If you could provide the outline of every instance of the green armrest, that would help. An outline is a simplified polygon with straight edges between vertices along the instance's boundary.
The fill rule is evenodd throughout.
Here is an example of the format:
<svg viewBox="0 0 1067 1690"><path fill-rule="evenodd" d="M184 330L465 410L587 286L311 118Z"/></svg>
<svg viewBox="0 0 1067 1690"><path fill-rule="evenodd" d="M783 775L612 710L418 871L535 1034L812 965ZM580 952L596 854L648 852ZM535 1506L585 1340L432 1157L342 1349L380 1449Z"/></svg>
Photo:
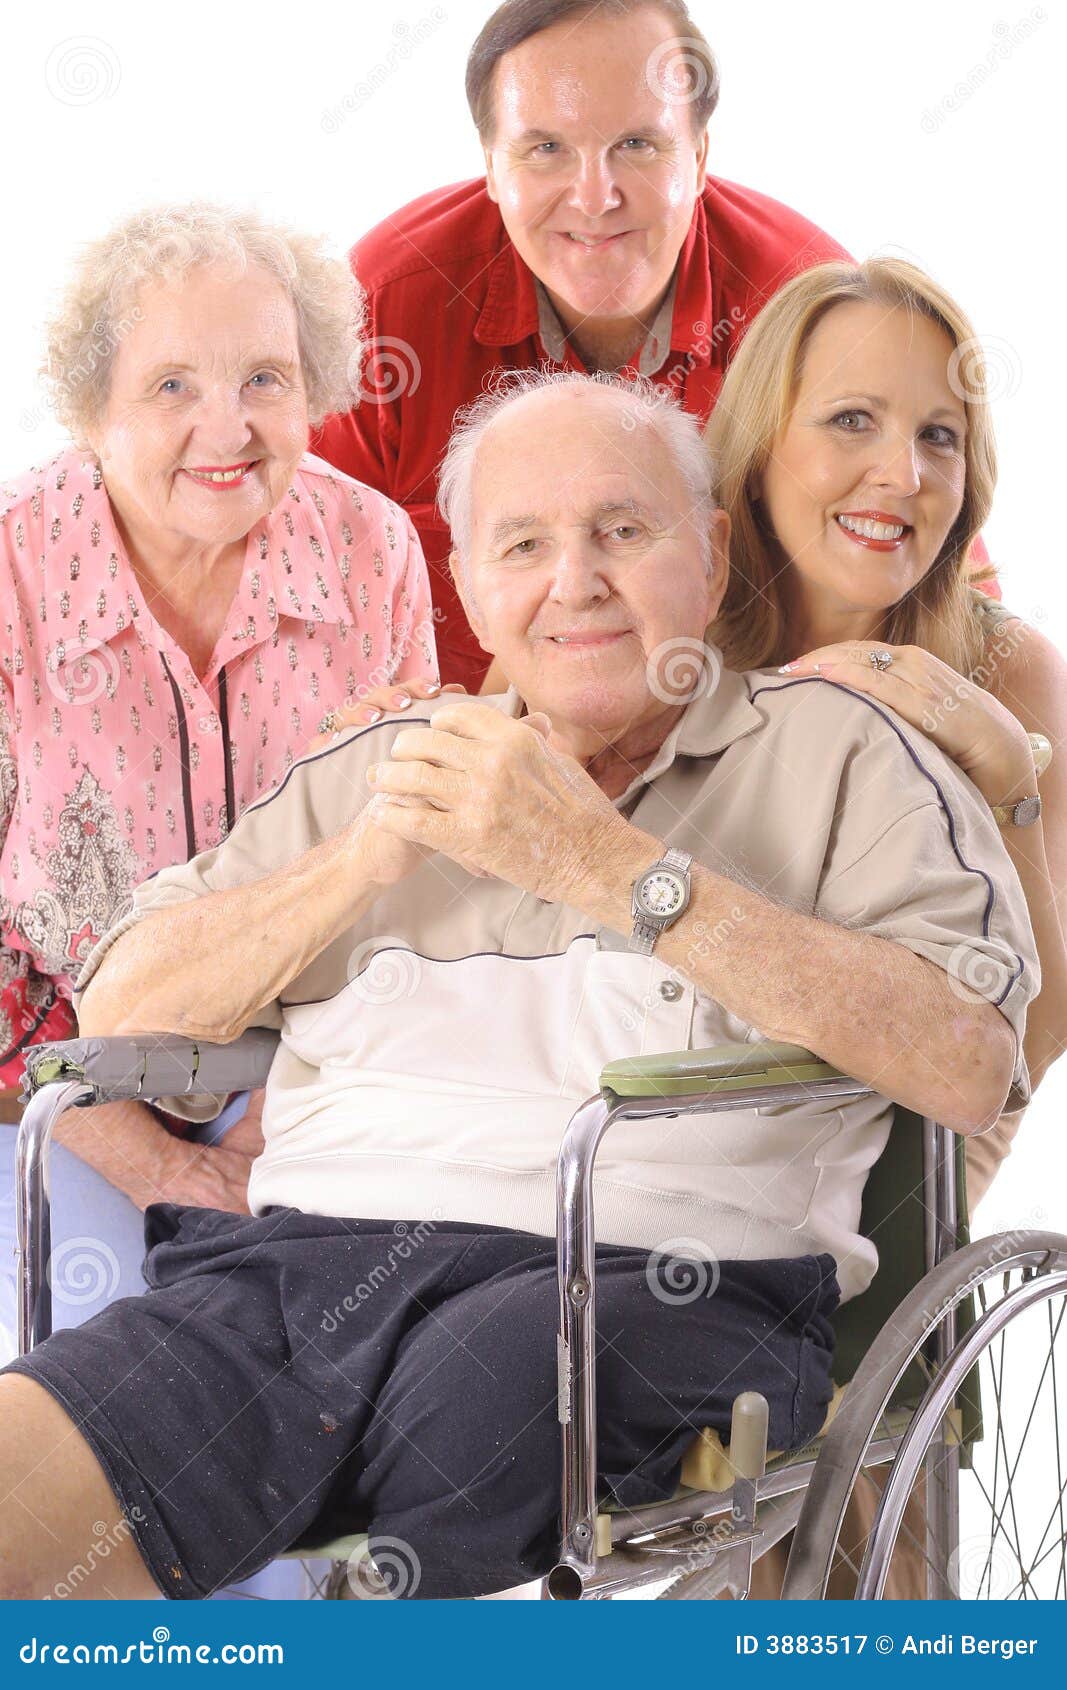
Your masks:
<svg viewBox="0 0 1067 1690"><path fill-rule="evenodd" d="M600 1076L600 1092L618 1097L655 1097L719 1093L742 1089L846 1077L834 1067L821 1061L811 1052L796 1045L769 1041L756 1044L727 1044L704 1050L664 1053L617 1060L606 1065Z"/></svg>

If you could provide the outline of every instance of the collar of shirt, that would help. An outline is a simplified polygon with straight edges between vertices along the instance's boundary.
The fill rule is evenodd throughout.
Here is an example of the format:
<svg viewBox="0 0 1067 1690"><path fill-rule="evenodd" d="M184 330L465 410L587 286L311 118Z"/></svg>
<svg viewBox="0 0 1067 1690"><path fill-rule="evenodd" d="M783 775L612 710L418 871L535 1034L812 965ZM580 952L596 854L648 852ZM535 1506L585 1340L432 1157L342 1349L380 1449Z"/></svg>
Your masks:
<svg viewBox="0 0 1067 1690"><path fill-rule="evenodd" d="M711 329L714 316L708 229L703 197L697 198L689 231L678 257L674 275L673 318L670 328L668 349L687 355L687 368L710 364L714 341ZM541 316L535 278L506 235L501 222L502 245L491 265L484 303L473 331L477 343L493 347L513 346L539 335ZM546 344L546 354L553 356Z"/></svg>
<svg viewBox="0 0 1067 1690"><path fill-rule="evenodd" d="M660 369L670 352L670 337L677 290L677 272L657 312L652 325L641 347L636 367L640 375L651 377ZM566 361L567 341L566 331L542 283L536 277L534 283L539 313L539 333L542 344L551 359L560 365ZM627 362L633 366L633 358Z"/></svg>
<svg viewBox="0 0 1067 1690"><path fill-rule="evenodd" d="M243 571L219 643L225 649L232 644L233 654L268 637L281 617L289 616L303 621L337 624L351 615L345 590L313 486L302 475L300 465L282 501L248 533ZM84 625L89 642L106 643L134 625L154 645L162 633L152 616L121 539L99 465L94 458L71 452L55 462L42 478L44 534L57 534L74 517L85 529L86 546L71 560L79 565L75 574L65 565L49 581L47 550L44 559L48 602L54 604L64 595L64 626L73 632ZM300 589L287 576L299 547Z"/></svg>
<svg viewBox="0 0 1067 1690"><path fill-rule="evenodd" d="M717 648L706 643L703 648L707 655L702 673L705 678L699 695L690 702L681 718L669 732L649 765L637 774L625 791L614 801L618 807L625 806L640 789L651 784L666 772L678 756L705 757L717 754L739 739L759 728L764 719L751 701L748 683L745 674L724 668ZM511 686L503 696L500 706L506 715L519 719L527 708L518 691Z"/></svg>

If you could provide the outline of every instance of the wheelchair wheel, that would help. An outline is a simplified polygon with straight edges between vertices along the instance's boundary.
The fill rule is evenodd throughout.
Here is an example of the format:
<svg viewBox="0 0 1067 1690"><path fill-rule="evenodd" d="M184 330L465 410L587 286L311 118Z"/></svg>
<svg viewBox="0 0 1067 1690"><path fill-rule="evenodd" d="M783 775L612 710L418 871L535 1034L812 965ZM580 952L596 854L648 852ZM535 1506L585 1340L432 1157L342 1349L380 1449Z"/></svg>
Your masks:
<svg viewBox="0 0 1067 1690"><path fill-rule="evenodd" d="M982 1240L957 1251L926 1276L886 1323L853 1380L820 1452L797 1525L782 1593L784 1598L1067 1599L1067 1236L1021 1231ZM904 1376L916 1364L926 1387L910 1418L891 1407ZM946 1354L945 1327L973 1296L974 1321Z"/></svg>

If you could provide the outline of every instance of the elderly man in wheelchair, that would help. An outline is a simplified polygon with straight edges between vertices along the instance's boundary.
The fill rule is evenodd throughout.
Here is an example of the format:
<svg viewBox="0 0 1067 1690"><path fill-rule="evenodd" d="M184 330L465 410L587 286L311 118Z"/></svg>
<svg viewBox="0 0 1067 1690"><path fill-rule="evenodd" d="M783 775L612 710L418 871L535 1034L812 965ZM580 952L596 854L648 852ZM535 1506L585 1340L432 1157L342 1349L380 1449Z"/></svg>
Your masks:
<svg viewBox="0 0 1067 1690"><path fill-rule="evenodd" d="M578 376L524 376L479 401L455 432L441 478L457 585L474 629L514 682L506 696L441 700L336 735L245 813L221 847L153 878L93 954L80 983L81 1040L39 1057L23 1140L24 1353L0 1377L1 1566L7 1594L46 1594L103 1521L117 1541L79 1595L203 1597L284 1553L325 1553L394 1596L470 1598L543 1577L547 1596L603 1596L650 1581L746 1594L752 1560L818 1502L816 1530L801 1520L786 1594L822 1591L849 1487L864 1464L910 1457L881 1527L890 1544L925 1459L961 1446L959 1383L975 1361L957 1312L979 1281L1022 1271L1019 1296L1063 1273L1058 1241L1025 1236L1009 1258L947 1257L957 1243L949 1137L983 1130L1027 1085L1020 1038L1038 974L1024 900L987 807L955 766L871 699L821 680L725 672L703 637L725 587L728 538L695 424L655 390ZM247 1216L158 1203L146 1213L147 1292L48 1337L43 1110L136 1092L196 1120L269 1063L263 1151L252 1172ZM834 1400L834 1309L866 1291L879 1259L860 1222L865 1182L888 1140L895 1107L925 1119L927 1186L922 1188L923 1123L909 1116L884 1243L906 1234L915 1197L932 1275L859 1371L816 1464L812 1448ZM901 1383L919 1364L927 1421L903 1435L891 1420ZM949 1549L956 1526L928 1498L927 1525Z"/></svg>

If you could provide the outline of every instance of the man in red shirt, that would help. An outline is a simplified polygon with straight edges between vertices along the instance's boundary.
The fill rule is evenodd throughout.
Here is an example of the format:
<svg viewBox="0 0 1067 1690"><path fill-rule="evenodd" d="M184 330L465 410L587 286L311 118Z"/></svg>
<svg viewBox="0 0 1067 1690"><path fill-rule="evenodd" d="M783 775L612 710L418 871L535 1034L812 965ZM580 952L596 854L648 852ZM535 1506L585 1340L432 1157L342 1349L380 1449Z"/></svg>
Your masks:
<svg viewBox="0 0 1067 1690"><path fill-rule="evenodd" d="M817 262L849 255L814 225L774 200L706 174L707 124L719 98L716 62L681 0L506 0L482 30L468 60L467 95L485 152L486 177L427 193L358 240L350 259L367 296L370 349L359 407L326 422L314 447L326 460L403 504L415 524L429 565L442 680L478 690L488 666L457 599L448 568L449 536L435 509L436 475L457 408L477 397L495 371L548 364L646 374L671 390L686 409L706 419L715 402L725 366L747 322L786 279Z"/></svg>

